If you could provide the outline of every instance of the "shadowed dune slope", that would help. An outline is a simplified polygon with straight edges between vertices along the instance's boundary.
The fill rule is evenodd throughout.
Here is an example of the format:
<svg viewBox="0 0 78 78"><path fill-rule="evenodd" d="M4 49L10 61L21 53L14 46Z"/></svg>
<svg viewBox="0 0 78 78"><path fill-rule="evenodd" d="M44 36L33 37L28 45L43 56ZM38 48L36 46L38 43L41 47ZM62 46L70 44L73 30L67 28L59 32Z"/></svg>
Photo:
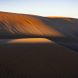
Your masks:
<svg viewBox="0 0 78 78"><path fill-rule="evenodd" d="M35 43L29 43L31 44L26 43L14 44L13 43L5 44L0 45L0 78L78 78L78 56L77 52L75 52L67 48L61 46L51 41L52 42L47 43L48 40L46 40L45 43L37 43L40 41L37 41L35 45ZM42 40L44 40L43 38Z"/></svg>

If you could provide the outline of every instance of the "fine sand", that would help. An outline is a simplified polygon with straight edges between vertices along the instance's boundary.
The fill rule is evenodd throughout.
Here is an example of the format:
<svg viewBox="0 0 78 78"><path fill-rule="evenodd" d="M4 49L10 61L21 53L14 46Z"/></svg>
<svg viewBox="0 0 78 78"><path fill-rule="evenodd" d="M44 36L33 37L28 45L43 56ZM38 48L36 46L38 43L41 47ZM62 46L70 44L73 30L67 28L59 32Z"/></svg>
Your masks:
<svg viewBox="0 0 78 78"><path fill-rule="evenodd" d="M65 17L44 17L32 15L22 14L11 13L5 12L0 12L0 78L78 78L78 19Z"/></svg>

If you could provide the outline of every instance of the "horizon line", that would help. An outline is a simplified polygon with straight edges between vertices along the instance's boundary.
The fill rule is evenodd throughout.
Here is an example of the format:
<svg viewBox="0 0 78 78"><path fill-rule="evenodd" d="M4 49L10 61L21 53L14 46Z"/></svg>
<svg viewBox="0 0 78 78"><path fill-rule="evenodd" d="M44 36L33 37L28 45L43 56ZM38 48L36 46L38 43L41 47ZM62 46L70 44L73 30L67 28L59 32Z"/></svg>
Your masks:
<svg viewBox="0 0 78 78"><path fill-rule="evenodd" d="M19 14L23 14L32 15L44 17L53 18L74 18L78 19L78 18L74 17L66 16L54 15L47 15L45 16L37 14L28 13L18 12L6 11L0 11L0 12L7 13Z"/></svg>

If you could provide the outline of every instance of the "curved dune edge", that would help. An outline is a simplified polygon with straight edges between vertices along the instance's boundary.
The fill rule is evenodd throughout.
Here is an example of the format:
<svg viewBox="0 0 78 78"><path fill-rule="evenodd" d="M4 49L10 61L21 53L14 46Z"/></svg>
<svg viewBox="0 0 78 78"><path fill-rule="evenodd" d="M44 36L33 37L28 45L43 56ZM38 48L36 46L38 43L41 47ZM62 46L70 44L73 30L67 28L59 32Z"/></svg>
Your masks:
<svg viewBox="0 0 78 78"><path fill-rule="evenodd" d="M45 38L23 38L21 39L11 39L6 43L11 43L9 44L16 43L52 43L52 41Z"/></svg>

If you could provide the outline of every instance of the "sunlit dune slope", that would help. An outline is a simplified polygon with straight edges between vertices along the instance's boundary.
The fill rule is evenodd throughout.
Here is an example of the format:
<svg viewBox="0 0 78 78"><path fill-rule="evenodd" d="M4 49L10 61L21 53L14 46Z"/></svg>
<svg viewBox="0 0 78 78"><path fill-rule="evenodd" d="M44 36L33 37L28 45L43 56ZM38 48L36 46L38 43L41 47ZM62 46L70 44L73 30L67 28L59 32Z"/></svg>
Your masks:
<svg viewBox="0 0 78 78"><path fill-rule="evenodd" d="M2 37L7 37L5 38L9 37L10 39L11 36L18 37L25 36L23 37L32 36L62 36L62 34L53 28L48 26L42 21L37 17L32 15L27 15L19 14L7 13L1 12L0 15L0 37L2 34Z"/></svg>
<svg viewBox="0 0 78 78"><path fill-rule="evenodd" d="M11 13L5 12L0 12L0 37L10 38L11 37L16 37L14 38L23 37L29 37L27 36L31 37L35 37L40 36L45 37L43 36L50 37L61 37L61 38L65 37L69 37L69 38L71 37L76 39L78 34L78 30L77 32L78 26L78 20L73 18L63 17L44 17L32 15L22 14Z"/></svg>
<svg viewBox="0 0 78 78"><path fill-rule="evenodd" d="M0 38L6 37L4 38L16 37L14 38L23 37L38 37L38 36L42 37L40 36L45 37L43 36L56 38L59 37L57 38L61 37L59 38L67 37L77 39L78 31L77 32L78 26L78 19L71 18L65 17L44 17L32 15L24 14L9 13L7 12L0 12Z"/></svg>

